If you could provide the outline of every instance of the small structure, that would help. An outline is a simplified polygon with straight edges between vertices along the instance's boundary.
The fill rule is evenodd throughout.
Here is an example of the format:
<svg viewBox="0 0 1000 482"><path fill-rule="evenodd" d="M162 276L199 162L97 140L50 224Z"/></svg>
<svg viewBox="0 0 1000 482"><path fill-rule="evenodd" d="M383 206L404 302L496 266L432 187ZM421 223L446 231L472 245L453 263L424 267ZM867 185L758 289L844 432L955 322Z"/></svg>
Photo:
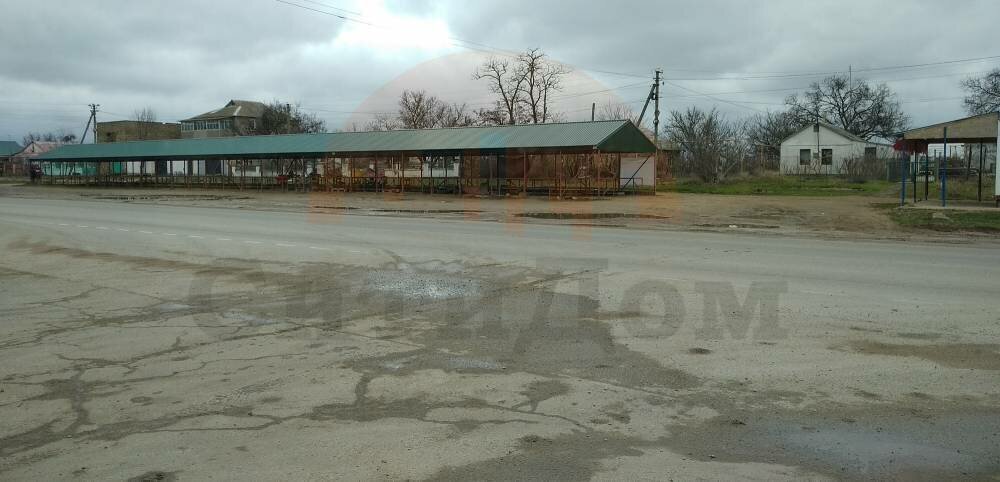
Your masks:
<svg viewBox="0 0 1000 482"><path fill-rule="evenodd" d="M385 191L499 195L504 194L595 195L623 192L655 192L656 171L655 146L630 120L481 127L232 137L67 145L45 154L40 159L46 163L67 163L90 166L97 173L89 177L48 177L44 182L107 185L131 184L197 186L221 188L300 188L304 190Z"/></svg>
<svg viewBox="0 0 1000 482"><path fill-rule="evenodd" d="M994 176L994 198L1000 207L1000 176L997 176L999 163L996 158L997 146L1000 139L1000 113L992 112L917 128L905 131L897 145L897 149L908 154L926 153L929 144L980 144L979 166L975 169L978 173L980 189L982 188L982 176L985 170ZM946 204L946 178L955 166L951 165L938 166L937 174L943 176L941 199L942 205ZM972 169L972 150L967 150L966 163L963 170L967 175ZM987 144L994 144L992 166L986 163ZM981 190L979 196L982 201Z"/></svg>
<svg viewBox="0 0 1000 482"><path fill-rule="evenodd" d="M181 120L181 138L231 137L251 134L256 128L263 114L265 107L264 103L253 101L231 100L221 108L187 119Z"/></svg>
<svg viewBox="0 0 1000 482"><path fill-rule="evenodd" d="M820 122L809 125L782 141L780 148L780 164L782 173L793 175L824 174L836 174L849 175L854 174L866 164L870 167L881 159L888 159L892 157L892 145L868 141L841 128L825 123Z"/></svg>
<svg viewBox="0 0 1000 482"><path fill-rule="evenodd" d="M14 156L22 151L23 148L16 141L0 141L0 176L19 176L24 174L23 164L14 161Z"/></svg>
<svg viewBox="0 0 1000 482"><path fill-rule="evenodd" d="M14 162L21 164L26 173L32 164L36 164L38 158L48 152L56 149L64 144L60 142L44 141L39 141L35 140L30 143L20 152L14 156ZM56 162L58 163L46 163L42 170L45 175L64 176L71 176L92 175L96 172L93 166L88 166L66 163Z"/></svg>
<svg viewBox="0 0 1000 482"><path fill-rule="evenodd" d="M125 120L121 121L99 122L96 126L97 135L96 142L101 143L123 142L141 140L154 140L177 139L181 138L181 124L177 123L146 122L142 121Z"/></svg>

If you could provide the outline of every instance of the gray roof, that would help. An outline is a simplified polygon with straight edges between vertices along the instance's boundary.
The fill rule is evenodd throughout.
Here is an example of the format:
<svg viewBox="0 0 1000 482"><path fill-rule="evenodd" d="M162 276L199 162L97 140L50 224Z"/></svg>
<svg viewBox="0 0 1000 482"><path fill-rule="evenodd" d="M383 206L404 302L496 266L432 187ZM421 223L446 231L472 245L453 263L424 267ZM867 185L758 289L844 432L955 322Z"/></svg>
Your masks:
<svg viewBox="0 0 1000 482"><path fill-rule="evenodd" d="M868 141L850 132L843 128L835 126L831 124L823 123L819 123L823 126L837 133L846 138L859 142L868 142Z"/></svg>
<svg viewBox="0 0 1000 482"><path fill-rule="evenodd" d="M187 119L181 121L208 120L216 120L237 117L260 118L266 105L260 102L240 100L230 100L226 105L221 108Z"/></svg>
<svg viewBox="0 0 1000 482"><path fill-rule="evenodd" d="M875 143L864 139L850 132L843 128L839 127L823 122L819 122L818 124L850 140L863 143ZM810 123L781 141L783 142L799 134L807 129L810 129L818 123Z"/></svg>
<svg viewBox="0 0 1000 482"><path fill-rule="evenodd" d="M331 154L440 151L501 150L505 149L587 151L599 149L605 152L639 153L654 152L655 148L650 140L629 120L562 123L528 125L361 132L232 137L124 142L120 143L66 145L42 155L39 160L100 160L153 159L257 158L288 157L320 157Z"/></svg>
<svg viewBox="0 0 1000 482"><path fill-rule="evenodd" d="M0 141L0 157L5 157L12 156L20 152L24 148L14 141Z"/></svg>

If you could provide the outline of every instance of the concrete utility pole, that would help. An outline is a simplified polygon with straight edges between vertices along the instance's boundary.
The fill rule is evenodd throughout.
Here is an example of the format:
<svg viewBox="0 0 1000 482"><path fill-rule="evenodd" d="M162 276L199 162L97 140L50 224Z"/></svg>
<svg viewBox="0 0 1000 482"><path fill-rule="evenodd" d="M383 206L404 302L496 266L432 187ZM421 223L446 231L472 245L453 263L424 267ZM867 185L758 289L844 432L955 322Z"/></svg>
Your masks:
<svg viewBox="0 0 1000 482"><path fill-rule="evenodd" d="M653 121L654 129L654 144L658 139L658 129L660 112L659 108L660 86L662 82L661 77L662 69L657 68L655 71L654 82L650 89L650 91L642 110L635 124L640 127L650 102L653 101L654 105L654 117Z"/></svg>
<svg viewBox="0 0 1000 482"><path fill-rule="evenodd" d="M96 118L97 108L101 105L97 104L87 104L90 108L90 116L88 119L87 125L81 137L80 144L83 144L88 130L91 130L91 125L92 127L93 137L95 145L97 142L97 137Z"/></svg>
<svg viewBox="0 0 1000 482"><path fill-rule="evenodd" d="M659 148L658 140L660 111L659 101L660 99L660 90L662 69L658 68L655 70L654 83L654 117L653 121L654 127L654 143L658 151Z"/></svg>

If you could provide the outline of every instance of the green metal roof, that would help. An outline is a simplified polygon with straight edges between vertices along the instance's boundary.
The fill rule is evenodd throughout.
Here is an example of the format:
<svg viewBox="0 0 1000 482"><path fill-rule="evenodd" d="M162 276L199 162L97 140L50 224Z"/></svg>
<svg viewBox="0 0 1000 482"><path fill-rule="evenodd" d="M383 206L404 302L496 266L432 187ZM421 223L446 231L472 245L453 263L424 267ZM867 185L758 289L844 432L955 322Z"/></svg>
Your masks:
<svg viewBox="0 0 1000 482"><path fill-rule="evenodd" d="M24 148L14 141L0 141L0 157L5 157L12 156L22 151Z"/></svg>
<svg viewBox="0 0 1000 482"><path fill-rule="evenodd" d="M326 154L432 151L527 149L599 149L605 152L654 152L655 146L630 120L611 121L584 122L484 127L282 135L125 142L119 143L65 145L41 155L37 160L76 160L181 159L319 156Z"/></svg>

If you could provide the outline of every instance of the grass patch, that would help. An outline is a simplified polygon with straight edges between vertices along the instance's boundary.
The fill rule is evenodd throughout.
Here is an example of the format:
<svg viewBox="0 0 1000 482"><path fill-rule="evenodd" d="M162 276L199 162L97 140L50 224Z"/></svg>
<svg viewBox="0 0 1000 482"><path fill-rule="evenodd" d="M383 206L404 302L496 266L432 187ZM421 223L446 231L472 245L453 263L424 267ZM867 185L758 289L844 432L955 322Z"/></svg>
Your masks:
<svg viewBox="0 0 1000 482"><path fill-rule="evenodd" d="M892 220L901 226L912 228L926 229L945 232L966 231L987 232L996 233L1000 232L1000 211L973 211L939 210L908 208L896 208L889 209L889 215Z"/></svg>
<svg viewBox="0 0 1000 482"><path fill-rule="evenodd" d="M947 181L947 200L957 200L978 201L978 180L974 177L968 180L961 178L949 178ZM984 177L982 189L983 203L993 203L994 179ZM935 181L928 182L928 199L940 199L940 185ZM917 195L922 199L924 192L924 183L922 177L918 177L916 187ZM915 186L911 183L907 183L907 197L912 199L912 190ZM894 191L898 192L898 182Z"/></svg>
<svg viewBox="0 0 1000 482"><path fill-rule="evenodd" d="M772 195L803 196L871 195L880 193L892 186L893 182L881 181L855 181L831 176L815 177L785 176L766 176L762 177L749 177L726 180L718 183L707 183L694 179L680 179L662 184L660 189L672 192L735 195Z"/></svg>

